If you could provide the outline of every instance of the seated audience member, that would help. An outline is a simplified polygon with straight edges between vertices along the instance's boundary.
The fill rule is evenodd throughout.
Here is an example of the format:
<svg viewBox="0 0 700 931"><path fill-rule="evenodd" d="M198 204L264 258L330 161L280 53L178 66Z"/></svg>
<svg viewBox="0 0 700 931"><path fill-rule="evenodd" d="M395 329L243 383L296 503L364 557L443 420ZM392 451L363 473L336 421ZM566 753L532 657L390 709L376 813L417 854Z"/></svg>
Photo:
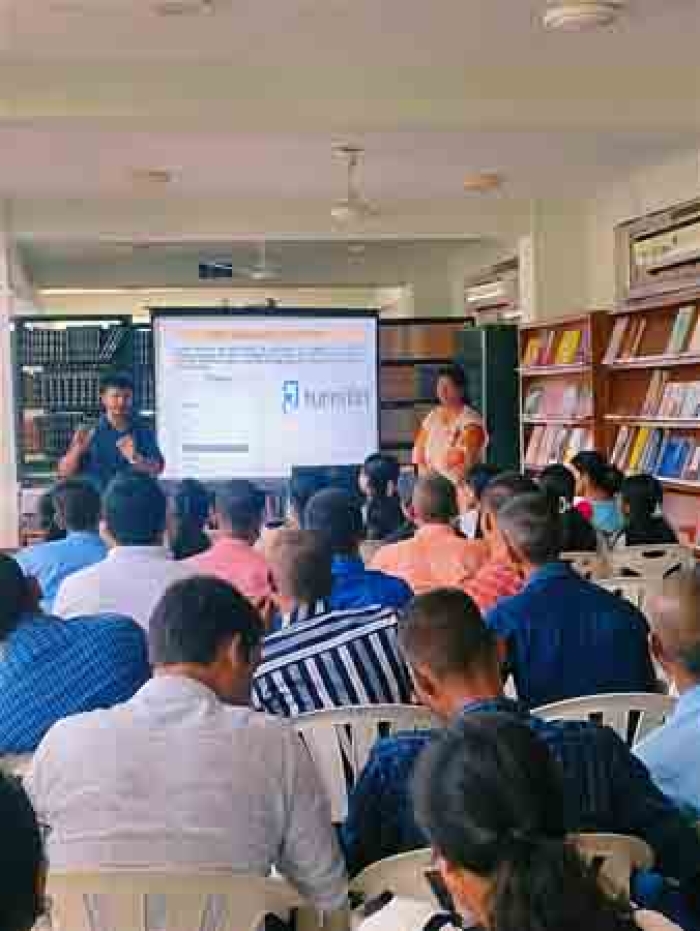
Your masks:
<svg viewBox="0 0 700 931"><path fill-rule="evenodd" d="M48 490L41 495L38 502L37 508L39 524L39 529L42 535L42 542L48 542L65 539L66 534L66 530L58 525L56 517L56 512L52 490Z"/></svg>
<svg viewBox="0 0 700 931"><path fill-rule="evenodd" d="M400 622L399 643L413 678L417 697L447 724L462 714L467 720L475 713L496 720L496 711L515 715L545 742L563 771L565 830L618 833L639 836L653 848L659 873L678 879L690 896L700 878L700 838L693 826L654 785L645 767L636 759L613 730L590 722L547 722L530 714L523 705L503 697L496 642L472 601L461 592L444 590L416 598ZM348 819L343 828L343 841L351 873L387 856L426 846L428 841L414 819L410 796L410 784L416 762L424 748L435 740L436 732L405 732L378 741L350 797Z"/></svg>
<svg viewBox="0 0 700 931"><path fill-rule="evenodd" d="M485 931L617 931L678 929L657 913L638 911L615 891L606 889L599 881L596 866L585 862L567 835L565 791L558 766L545 745L525 724L508 714L473 714L462 719L428 750L419 763L413 794L416 813L436 855L437 865L451 902L451 914L465 918L451 927L477 926ZM380 912L375 928L391 927L393 931L414 931L425 924L395 922L383 924ZM435 909L430 909L419 917L428 919Z"/></svg>
<svg viewBox="0 0 700 931"><path fill-rule="evenodd" d="M247 708L262 635L261 620L252 605L226 583L213 578L195 577L173 585L158 604L150 622L149 645L155 676L125 705L61 721L51 730L36 753L27 784L41 820L48 825L48 856L54 870L131 868L169 870L216 869L267 876L273 866L321 909L339 909L346 900L345 871L330 819L330 809L309 756L293 729L283 722Z"/></svg>
<svg viewBox="0 0 700 931"><path fill-rule="evenodd" d="M0 926L4 931L31 931L45 912L46 901L44 897L47 867L43 844L42 831L30 801L20 782L8 775L0 773L0 820L3 832L3 842L0 848Z"/></svg>
<svg viewBox="0 0 700 931"><path fill-rule="evenodd" d="M51 492L57 524L66 530L65 538L30 546L14 556L26 575L35 578L42 592L42 608L50 613L60 585L68 576L82 569L102 561L107 553L107 549L98 532L101 503L99 494L90 482L79 479L68 479L58 484Z"/></svg>
<svg viewBox="0 0 700 931"><path fill-rule="evenodd" d="M392 609L358 609L340 612L328 611L327 604L332 588L331 556L320 535L309 531L280 530L269 550L269 559L276 601L286 622L282 631L264 639L262 660L253 682L253 702L256 707L272 714L293 715L336 707L377 703L409 703L411 694L407 673L398 651L396 628L398 619Z"/></svg>
<svg viewBox="0 0 700 931"><path fill-rule="evenodd" d="M373 568L387 572L405 580L417 594L445 585L456 585L474 576L487 559L487 548L483 541L466 540L456 533L452 525L458 514L456 490L454 484L444 476L435 473L419 477L414 493L413 506L417 531L413 539L382 547L372 561Z"/></svg>
<svg viewBox="0 0 700 931"><path fill-rule="evenodd" d="M537 490L535 483L530 479L516 472L502 474L495 478L486 486L481 499L481 511L480 522L483 528L483 535L489 551L489 559L473 577L460 586L474 601L482 612L489 610L502 598L513 596L523 588L523 579L516 569L511 559L506 542L499 530L498 521L498 514L501 508L515 496L530 493Z"/></svg>
<svg viewBox="0 0 700 931"><path fill-rule="evenodd" d="M646 619L631 603L582 578L568 565L560 561L560 531L559 516L551 502L542 492L517 497L503 506L498 514L498 524L516 569L526 580L523 590L512 598L502 599L487 615L488 624L505 644L508 670L513 673L518 696L531 708L568 698L610 692L655 691L656 681L647 643L648 629Z"/></svg>
<svg viewBox="0 0 700 931"><path fill-rule="evenodd" d="M315 494L322 490L321 479L313 474L302 472L293 472L289 483L287 517L286 525L293 529L302 529L304 525L304 516L307 504Z"/></svg>
<svg viewBox="0 0 700 931"><path fill-rule="evenodd" d="M413 592L403 580L379 571L366 569L358 551L364 534L361 508L356 498L346 490L335 488L328 488L314 495L308 503L304 515L305 529L320 533L332 556L333 587L329 606L334 610L346 610L369 607L384 607L401 608L411 599Z"/></svg>
<svg viewBox="0 0 700 931"><path fill-rule="evenodd" d="M359 477L359 487L365 499L365 515L366 538L371 541L382 541L400 528L403 522L403 514L400 500L397 494L397 487L400 471L399 461L393 456L379 453L366 458Z"/></svg>
<svg viewBox="0 0 700 931"><path fill-rule="evenodd" d="M663 489L661 484L653 475L641 474L628 477L622 482L621 497L624 527L620 536L621 542L629 546L653 544L678 544L678 537L663 515Z"/></svg>
<svg viewBox="0 0 700 931"><path fill-rule="evenodd" d="M593 526L574 505L576 480L570 469L560 464L554 464L545 468L539 476L539 486L552 500L560 515L562 534L561 546L564 553L577 552L595 552L598 548L598 538Z"/></svg>
<svg viewBox="0 0 700 931"><path fill-rule="evenodd" d="M92 616L65 621L42 614L37 608L34 588L15 561L0 554L0 648L3 652L0 667L0 754L32 752L55 721L77 713L112 706L130 698L150 676L145 639L142 630L129 619L112 615Z"/></svg>
<svg viewBox="0 0 700 931"><path fill-rule="evenodd" d="M458 525L460 530L467 539L474 539L482 536L479 518L480 514L480 504L483 493L490 481L502 471L495 466L484 463L480 463L469 469L463 481L457 485L457 492L459 512Z"/></svg>
<svg viewBox="0 0 700 931"><path fill-rule="evenodd" d="M166 524L166 497L157 481L143 474L125 473L112 480L103 499L103 535L112 547L104 561L74 574L64 581L59 589L54 608L56 615L66 618L104 613L115 613L129 617L145 628L156 603L170 584L193 574L185 565L174 561L163 544Z"/></svg>
<svg viewBox="0 0 700 931"><path fill-rule="evenodd" d="M648 767L654 780L661 790L677 804L689 809L696 818L700 818L700 580L695 572L686 572L669 577L660 584L660 591L649 596L648 603L652 626L652 650L656 659L676 686L680 696L676 709L665 725L652 733L635 747L635 753Z"/></svg>
<svg viewBox="0 0 700 931"><path fill-rule="evenodd" d="M613 537L621 531L623 526L623 519L617 499L623 479L622 473L599 453L595 451L584 451L577 454L570 462L575 474L577 495L591 507L591 522L594 528L602 533L608 538Z"/></svg>
<svg viewBox="0 0 700 931"><path fill-rule="evenodd" d="M403 517L403 522L399 528L385 539L384 543L398 543L413 538L417 529L414 518L413 497L418 479L417 472L406 470L400 472L397 484L397 490Z"/></svg>
<svg viewBox="0 0 700 931"><path fill-rule="evenodd" d="M247 480L232 480L217 494L215 510L219 531L214 543L208 550L186 561L186 565L198 574L212 576L227 582L248 598L258 601L270 595L269 570L265 557L253 547L261 533L265 503L265 495Z"/></svg>
<svg viewBox="0 0 700 931"><path fill-rule="evenodd" d="M180 561L204 552L210 548L212 542L205 530L209 517L211 508L210 496L205 486L197 480L187 479L181 482L169 502L167 533L170 550L175 560Z"/></svg>

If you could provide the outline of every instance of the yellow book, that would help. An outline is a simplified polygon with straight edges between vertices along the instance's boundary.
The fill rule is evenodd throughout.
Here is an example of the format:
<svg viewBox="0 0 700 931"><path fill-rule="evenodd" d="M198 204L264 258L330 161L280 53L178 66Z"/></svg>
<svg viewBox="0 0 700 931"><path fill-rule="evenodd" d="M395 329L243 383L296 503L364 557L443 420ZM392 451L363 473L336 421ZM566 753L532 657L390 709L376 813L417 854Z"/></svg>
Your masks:
<svg viewBox="0 0 700 931"><path fill-rule="evenodd" d="M650 427L641 427L634 443L628 463L628 471L635 471L641 459L645 449L650 432Z"/></svg>
<svg viewBox="0 0 700 931"><path fill-rule="evenodd" d="M571 364L575 362L580 345L582 336L581 330L566 330L563 334L560 340L555 359L556 364Z"/></svg>
<svg viewBox="0 0 700 931"><path fill-rule="evenodd" d="M534 335L530 337L526 345L523 361L523 366L530 367L536 365L538 361L541 342L539 336Z"/></svg>

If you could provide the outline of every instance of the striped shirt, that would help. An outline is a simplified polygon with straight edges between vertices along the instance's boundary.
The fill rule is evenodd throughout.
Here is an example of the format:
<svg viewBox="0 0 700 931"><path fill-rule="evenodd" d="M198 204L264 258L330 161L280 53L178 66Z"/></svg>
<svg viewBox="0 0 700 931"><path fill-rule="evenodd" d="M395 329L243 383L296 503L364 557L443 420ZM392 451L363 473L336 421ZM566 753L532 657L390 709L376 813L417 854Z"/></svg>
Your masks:
<svg viewBox="0 0 700 931"><path fill-rule="evenodd" d="M397 616L393 610L374 607L361 610L332 611L293 625L266 638L263 649L263 657L253 682L253 705L272 714L290 716L349 705L392 703L408 703L410 699L410 686L407 672L399 653L396 634Z"/></svg>

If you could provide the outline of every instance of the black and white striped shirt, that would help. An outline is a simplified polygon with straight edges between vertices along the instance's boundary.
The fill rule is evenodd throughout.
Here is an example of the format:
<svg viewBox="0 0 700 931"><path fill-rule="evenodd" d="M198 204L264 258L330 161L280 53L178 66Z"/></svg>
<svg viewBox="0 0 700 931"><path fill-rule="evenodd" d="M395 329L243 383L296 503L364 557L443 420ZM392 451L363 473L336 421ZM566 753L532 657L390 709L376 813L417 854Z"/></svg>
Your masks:
<svg viewBox="0 0 700 931"><path fill-rule="evenodd" d="M304 621L299 621L281 631L266 638L263 648L263 658L253 681L253 703L256 708L278 715L293 716L314 711L359 704L406 703L410 701L409 677L399 653L397 641L397 615L393 609L371 608L327 612Z"/></svg>

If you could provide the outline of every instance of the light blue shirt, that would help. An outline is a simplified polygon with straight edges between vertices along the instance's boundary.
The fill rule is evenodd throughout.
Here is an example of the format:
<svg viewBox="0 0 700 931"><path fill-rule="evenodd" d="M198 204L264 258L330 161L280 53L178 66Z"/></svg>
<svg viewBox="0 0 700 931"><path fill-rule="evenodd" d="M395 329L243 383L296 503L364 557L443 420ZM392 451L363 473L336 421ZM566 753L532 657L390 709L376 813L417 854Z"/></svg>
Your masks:
<svg viewBox="0 0 700 931"><path fill-rule="evenodd" d="M656 785L681 808L693 810L694 815L700 815L700 684L682 694L672 715L665 724L636 746L634 752L649 770Z"/></svg>
<svg viewBox="0 0 700 931"><path fill-rule="evenodd" d="M104 559L107 553L107 548L97 533L80 531L69 532L65 539L38 544L16 553L15 558L26 575L36 578L41 587L43 598L41 605L44 611L50 613L60 585L69 576Z"/></svg>

